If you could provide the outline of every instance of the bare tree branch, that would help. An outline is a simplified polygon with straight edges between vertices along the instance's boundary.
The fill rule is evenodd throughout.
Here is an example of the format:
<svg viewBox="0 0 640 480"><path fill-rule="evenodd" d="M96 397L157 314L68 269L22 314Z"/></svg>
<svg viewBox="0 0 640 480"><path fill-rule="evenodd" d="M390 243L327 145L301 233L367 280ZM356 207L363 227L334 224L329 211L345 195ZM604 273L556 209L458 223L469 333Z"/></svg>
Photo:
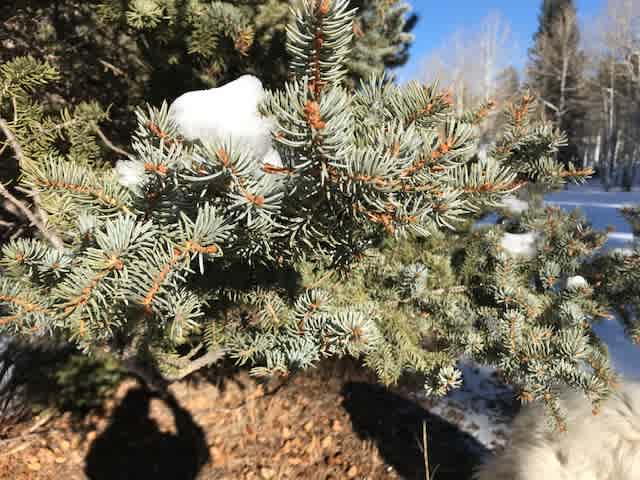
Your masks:
<svg viewBox="0 0 640 480"><path fill-rule="evenodd" d="M30 209L26 207L23 203L12 195L0 181L0 195L12 204L30 221L32 225L38 229L45 239L47 239L55 248L62 249L64 245L61 239L54 233L49 230L33 213ZM7 139L7 141L11 146L20 165L24 164L25 158L22 149L16 140L6 121L0 117L0 129Z"/></svg>
<svg viewBox="0 0 640 480"><path fill-rule="evenodd" d="M179 381L194 372L200 369L215 363L224 357L224 350L220 349L210 351L187 364L176 373L165 377L170 382Z"/></svg>
<svg viewBox="0 0 640 480"><path fill-rule="evenodd" d="M129 157L130 153L120 148L111 142L97 124L93 126L95 131L99 137L108 148L117 153L124 156Z"/></svg>

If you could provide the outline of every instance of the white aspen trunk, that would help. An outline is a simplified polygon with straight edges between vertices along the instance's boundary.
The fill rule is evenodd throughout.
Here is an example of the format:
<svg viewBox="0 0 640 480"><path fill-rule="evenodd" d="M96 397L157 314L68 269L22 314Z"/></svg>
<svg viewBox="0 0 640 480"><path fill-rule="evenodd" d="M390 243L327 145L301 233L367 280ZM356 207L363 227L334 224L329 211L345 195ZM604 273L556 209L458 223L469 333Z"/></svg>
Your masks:
<svg viewBox="0 0 640 480"><path fill-rule="evenodd" d="M612 168L615 173L616 171L615 184L618 187L621 183L621 176L622 170L619 164L619 159L621 140L621 131L617 129L614 135L614 142L612 158Z"/></svg>
<svg viewBox="0 0 640 480"><path fill-rule="evenodd" d="M615 64L612 60L610 67L610 83L608 105L607 139L606 151L607 159L607 167L608 171L607 182L605 186L606 190L610 189L612 177L615 171L616 149L616 144L617 136L615 130Z"/></svg>
<svg viewBox="0 0 640 480"><path fill-rule="evenodd" d="M558 125L561 125L562 119L564 115L566 106L566 83L568 74L569 60L566 50L563 53L563 63L561 75L560 96L558 108L556 115Z"/></svg>
<svg viewBox="0 0 640 480"><path fill-rule="evenodd" d="M640 147L636 147L633 151L632 165L631 170L632 171L631 178L631 187L640 183Z"/></svg>
<svg viewBox="0 0 640 480"><path fill-rule="evenodd" d="M603 131L599 129L596 139L596 143L594 152L593 157L593 166L597 166L599 170L601 165L600 157L601 153L602 139Z"/></svg>
<svg viewBox="0 0 640 480"><path fill-rule="evenodd" d="M609 130L609 114L610 108L609 108L607 95L603 91L603 111L606 119L601 138L602 152L599 161L602 172L601 182L605 190L608 190L610 186L610 167L611 167L609 159L610 137Z"/></svg>

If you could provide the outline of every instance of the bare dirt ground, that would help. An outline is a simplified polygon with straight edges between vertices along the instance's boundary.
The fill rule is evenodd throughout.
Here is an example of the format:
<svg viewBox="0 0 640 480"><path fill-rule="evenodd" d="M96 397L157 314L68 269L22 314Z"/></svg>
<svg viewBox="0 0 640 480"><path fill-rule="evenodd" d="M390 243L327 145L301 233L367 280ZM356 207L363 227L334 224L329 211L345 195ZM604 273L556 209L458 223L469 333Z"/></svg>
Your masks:
<svg viewBox="0 0 640 480"><path fill-rule="evenodd" d="M462 480L470 478L472 470L487 452L483 446L453 423L431 414L406 391L386 389L376 384L374 377L343 361L283 380L259 383L243 372L181 382L171 386L169 395L162 399L151 394L132 378L122 382L100 412L95 411L82 417L67 414L35 418L6 429L0 441L0 479L23 480L85 480L164 479L179 480L232 479L426 479L423 449L423 422L428 433L429 466L436 480Z"/></svg>

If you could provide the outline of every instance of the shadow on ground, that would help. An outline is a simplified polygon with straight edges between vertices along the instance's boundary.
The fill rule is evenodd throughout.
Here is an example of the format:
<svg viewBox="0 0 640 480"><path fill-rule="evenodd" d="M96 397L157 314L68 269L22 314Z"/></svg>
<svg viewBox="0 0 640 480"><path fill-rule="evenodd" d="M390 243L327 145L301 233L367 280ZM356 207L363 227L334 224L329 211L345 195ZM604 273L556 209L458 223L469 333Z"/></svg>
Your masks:
<svg viewBox="0 0 640 480"><path fill-rule="evenodd" d="M434 477L437 480L461 480L470 479L473 470L489 452L486 448L473 437L446 420L429 412L416 403L395 394L380 386L364 383L355 382L344 385L343 392L343 405L349 414L353 425L353 430L362 438L374 441L386 463L392 466L406 480L422 480L426 479L424 460L422 449L422 423L426 422L428 441L429 466L432 474L437 467Z"/></svg>
<svg viewBox="0 0 640 480"><path fill-rule="evenodd" d="M9 427L14 424L12 418L24 421L43 410L52 409L62 412L71 412L75 420L82 419L89 411L99 410L113 390L125 376L113 359L91 357L80 353L71 345L43 338L24 340L0 335L0 438L2 438L3 424Z"/></svg>
<svg viewBox="0 0 640 480"><path fill-rule="evenodd" d="M201 468L210 460L204 430L195 423L189 412L182 408L170 393L163 395L163 401L172 413L175 424L175 433L161 431L157 423L150 418L150 403L153 398L158 398L143 388L136 388L129 391L115 411L107 428L92 444L86 458L85 473L90 480L122 480L150 478L161 480L194 480Z"/></svg>

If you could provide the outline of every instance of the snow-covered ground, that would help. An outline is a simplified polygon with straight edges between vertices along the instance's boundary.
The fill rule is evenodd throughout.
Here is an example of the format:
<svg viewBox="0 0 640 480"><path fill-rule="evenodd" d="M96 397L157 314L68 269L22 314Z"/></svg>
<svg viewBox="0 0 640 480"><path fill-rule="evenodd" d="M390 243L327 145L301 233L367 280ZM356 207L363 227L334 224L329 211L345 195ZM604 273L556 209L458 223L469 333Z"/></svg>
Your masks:
<svg viewBox="0 0 640 480"><path fill-rule="evenodd" d="M597 179L583 185L571 185L567 190L547 195L544 203L556 205L567 210L578 208L585 214L595 229L602 230L612 226L614 230L610 233L606 248L614 248L623 247L634 239L630 226L618 211L625 206L636 204L640 204L640 190L635 190L630 192L618 191L605 192Z"/></svg>
<svg viewBox="0 0 640 480"><path fill-rule="evenodd" d="M627 206L640 204L640 189L637 188L630 192L618 191L605 192L601 187L597 179L580 186L572 185L567 190L545 196L545 203L557 205L566 210L578 208L584 213L595 229L603 230L610 226L615 229L608 236L608 241L604 248L628 248L634 240L631 227L620 213L620 209ZM631 343L626 337L620 322L615 320L602 322L593 327L599 337L607 343L612 359L613 365L618 372L628 378L640 380L640 347Z"/></svg>
<svg viewBox="0 0 640 480"><path fill-rule="evenodd" d="M462 362L459 367L463 374L464 384L459 388L449 393L446 397L438 398L425 398L423 393L417 393L416 398L422 399L429 411L447 420L475 438L478 442L490 450L504 445L508 437L510 426L517 404L513 401L514 395L513 389L499 380L493 368L479 365L472 362Z"/></svg>
<svg viewBox="0 0 640 480"><path fill-rule="evenodd" d="M509 431L509 425L514 412L513 391L497 379L493 369L467 362L460 365L465 383L462 387L442 399L430 400L430 411L445 418L476 438L481 443L490 449L504 445ZM630 226L620 214L619 209L627 205L640 204L640 189L629 192L616 191L606 192L600 187L599 181L595 180L581 186L570 186L567 190L547 195L544 203L556 205L567 210L578 208L585 214L596 230L603 230L610 226L615 229L609 235L605 248L622 248L629 247L634 239ZM631 343L624 333L621 323L616 320L609 320L594 326L595 333L608 345L614 368L625 378L640 380L640 347ZM497 217L492 215L479 222L484 225L495 222Z"/></svg>

